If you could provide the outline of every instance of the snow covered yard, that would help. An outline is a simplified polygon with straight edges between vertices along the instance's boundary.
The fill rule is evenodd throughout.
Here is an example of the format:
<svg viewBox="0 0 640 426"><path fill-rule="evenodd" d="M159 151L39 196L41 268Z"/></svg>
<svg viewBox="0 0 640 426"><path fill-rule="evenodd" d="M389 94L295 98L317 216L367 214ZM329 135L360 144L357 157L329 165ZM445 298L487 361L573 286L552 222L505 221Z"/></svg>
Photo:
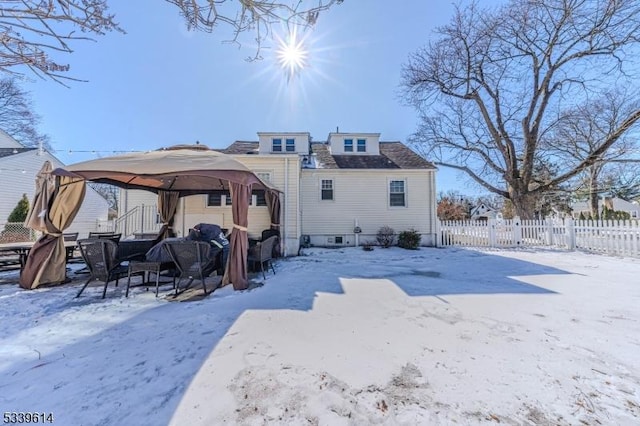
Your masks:
<svg viewBox="0 0 640 426"><path fill-rule="evenodd" d="M79 300L73 298L81 283L31 291L19 290L15 274L3 273L0 288L0 407L1 411L53 413L55 425L81 425L346 424L589 424L631 425L640 423L640 261L557 251L484 251L453 249L423 249L416 251L377 248L372 252L349 248L336 250L310 249L303 256L278 261L275 275L269 274L264 286L242 293L224 287L200 302L171 303L137 287L127 300L123 286L109 289L104 301L99 287L89 287Z"/></svg>

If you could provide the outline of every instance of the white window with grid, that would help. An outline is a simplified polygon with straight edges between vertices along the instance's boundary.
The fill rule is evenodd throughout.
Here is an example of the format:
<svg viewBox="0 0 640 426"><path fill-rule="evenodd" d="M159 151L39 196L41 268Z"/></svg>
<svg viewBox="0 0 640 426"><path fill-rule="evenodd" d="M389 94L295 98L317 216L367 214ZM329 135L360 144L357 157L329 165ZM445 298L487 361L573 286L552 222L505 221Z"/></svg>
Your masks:
<svg viewBox="0 0 640 426"><path fill-rule="evenodd" d="M257 171L256 170L255 175L263 181L269 183L271 183L271 172Z"/></svg>
<svg viewBox="0 0 640 426"><path fill-rule="evenodd" d="M404 180L390 180L389 183L389 207L406 207L406 186Z"/></svg>
<svg viewBox="0 0 640 426"><path fill-rule="evenodd" d="M322 179L321 182L321 200L333 200L334 198L334 189L333 180L329 179Z"/></svg>

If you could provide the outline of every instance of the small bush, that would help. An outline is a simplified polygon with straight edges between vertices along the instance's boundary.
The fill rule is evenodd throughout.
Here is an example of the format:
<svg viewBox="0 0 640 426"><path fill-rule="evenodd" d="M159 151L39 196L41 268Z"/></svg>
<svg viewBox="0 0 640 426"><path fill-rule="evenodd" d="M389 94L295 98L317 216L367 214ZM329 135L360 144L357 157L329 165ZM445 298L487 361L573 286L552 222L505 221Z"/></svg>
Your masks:
<svg viewBox="0 0 640 426"><path fill-rule="evenodd" d="M403 248L408 249L415 250L419 247L421 239L421 235L414 229L409 229L411 230L404 231L399 234L398 241L398 245Z"/></svg>
<svg viewBox="0 0 640 426"><path fill-rule="evenodd" d="M387 226L382 226L378 231L376 235L376 239L379 245L384 248L388 248L393 245L395 239L395 235L394 231L391 227Z"/></svg>
<svg viewBox="0 0 640 426"><path fill-rule="evenodd" d="M363 241L362 247L364 251L371 251L374 249L373 247L375 243L371 241L365 241L364 243Z"/></svg>
<svg viewBox="0 0 640 426"><path fill-rule="evenodd" d="M15 207L8 217L7 222L12 223L16 223L23 222L26 220L29 210L29 201L26 194L23 194L22 198L20 199Z"/></svg>

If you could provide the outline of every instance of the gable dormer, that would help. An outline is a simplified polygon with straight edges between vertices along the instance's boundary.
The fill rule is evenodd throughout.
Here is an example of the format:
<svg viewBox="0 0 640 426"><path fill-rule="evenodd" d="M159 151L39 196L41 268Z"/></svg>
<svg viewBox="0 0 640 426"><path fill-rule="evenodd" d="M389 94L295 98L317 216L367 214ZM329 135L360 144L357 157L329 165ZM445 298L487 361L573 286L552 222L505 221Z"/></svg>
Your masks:
<svg viewBox="0 0 640 426"><path fill-rule="evenodd" d="M258 132L259 144L259 154L297 154L305 155L309 154L310 133L306 132Z"/></svg>
<svg viewBox="0 0 640 426"><path fill-rule="evenodd" d="M330 133L328 138L330 149L332 155L380 155L379 141L380 137L380 133L343 133Z"/></svg>

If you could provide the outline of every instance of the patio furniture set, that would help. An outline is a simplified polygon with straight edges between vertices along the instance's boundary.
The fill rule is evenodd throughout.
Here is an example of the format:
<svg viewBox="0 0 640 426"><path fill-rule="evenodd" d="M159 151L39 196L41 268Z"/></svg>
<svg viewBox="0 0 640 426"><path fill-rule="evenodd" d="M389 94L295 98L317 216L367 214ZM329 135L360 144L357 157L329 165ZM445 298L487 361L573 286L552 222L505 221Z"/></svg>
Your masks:
<svg viewBox="0 0 640 426"><path fill-rule="evenodd" d="M177 238L170 238L160 241L148 239L119 240L121 235L111 233L91 234L87 239L78 240L77 245L83 260L87 266L88 278L76 296L78 298L92 281L105 282L101 298L105 298L108 284L114 281L117 287L120 279L127 278L125 297L128 297L130 288L136 286L144 286L148 288L154 285L158 297L160 284L171 284L176 296L190 288L194 282L200 281L205 295L209 293L204 280L215 271L219 274L223 273L221 249L206 242L188 240ZM271 260L278 254L275 248L279 237L274 234L263 240L252 242L248 255L249 264L256 269L258 264L265 280L265 266L276 274ZM141 284L131 285L131 278L135 276L142 276ZM172 280L163 281L159 278L164 275ZM153 273L156 281L150 281ZM181 285L183 281L187 281L185 285Z"/></svg>

